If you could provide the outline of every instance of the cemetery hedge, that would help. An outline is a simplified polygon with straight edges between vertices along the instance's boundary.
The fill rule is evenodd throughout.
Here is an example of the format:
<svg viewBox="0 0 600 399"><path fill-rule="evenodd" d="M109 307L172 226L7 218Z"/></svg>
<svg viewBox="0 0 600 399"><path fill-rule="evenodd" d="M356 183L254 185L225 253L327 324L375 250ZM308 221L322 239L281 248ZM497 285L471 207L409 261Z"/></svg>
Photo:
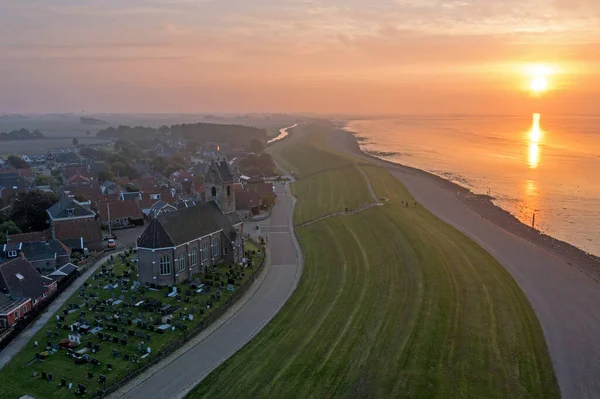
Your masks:
<svg viewBox="0 0 600 399"><path fill-rule="evenodd" d="M119 276L128 271L135 277L135 263L133 252L127 256L114 256L114 265L110 260L105 263L107 274L100 279L93 277L102 274L101 268L82 285L83 291L77 291L16 356L0 372L0 398L16 398L26 394L39 398L53 398L74 397L80 383L86 387L87 397L98 395L102 389L118 386L121 381L137 369L142 369L159 357L171 352L218 315L229 302L234 292L227 290L227 274L231 270L228 265L220 265L207 276L199 274L197 284L205 283L204 278L211 278L210 292L190 295L190 303L186 302L185 294L192 289L186 284L175 285L181 294L180 301L167 297L168 287L153 290L144 288L137 292L131 290L132 282L127 283L126 292L122 292L123 284L114 289L104 289L111 278L114 284ZM58 328L58 323L68 327L77 321L83 311L91 328L95 327L95 319L97 315L104 329L99 333L119 338L117 343L106 341L97 334L81 334L81 343L73 351L78 351L90 345L86 353L77 357L89 356L89 360L95 359L99 362L97 366L82 359L76 361L67 354L67 349L57 348L60 340L73 333L68 329ZM122 300L126 303L134 304L144 298L146 304L156 301L180 308L173 313L171 324L177 323L178 328L161 333L150 330L149 316L158 321L162 316L143 307L117 305L123 316L120 322L113 318L109 321L105 319L118 311L100 301ZM236 293L246 286L261 261L254 255L252 268L236 269L245 276L239 278L234 287ZM140 315L148 325L139 327L132 321ZM75 304L81 308L67 315L63 312ZM54 380L48 381L42 378L42 373L51 374ZM247 242L247 250L258 249L253 243ZM210 298L220 289L220 300ZM224 287L217 287L216 276L224 283ZM55 353L47 349L48 342L55 347ZM106 376L106 384L100 382L100 374ZM146 357L142 358L149 346L152 352ZM61 387L61 378L65 378L67 387ZM36 358L38 353L47 358L43 361ZM211 309L206 309L207 300L212 303ZM109 330L110 325L117 327L118 331ZM94 345L99 345L100 351L94 352ZM193 320L188 319L193 307ZM69 382L73 384L72 390L67 389ZM180 311L185 313L185 319L181 319ZM134 355L138 357L138 363L133 362ZM127 337L125 345L120 341ZM88 373L92 373L94 378L89 378ZM110 363L112 371L107 370ZM115 276L108 275L112 271ZM132 320L131 326L127 319Z"/></svg>
<svg viewBox="0 0 600 399"><path fill-rule="evenodd" d="M372 208L356 215L331 217L297 230L305 261L302 278L294 294L274 319L249 343L208 376L189 394L187 398L264 397L284 398L341 397L455 398L559 398L560 394L540 326L528 301L508 272L483 249L459 231L442 222L421 206L405 207L405 201L414 204L414 199L402 184L385 170L372 166L362 166L379 197L389 198L385 206ZM296 134L275 152L277 160L289 155L286 161L300 175L314 180L353 159L328 151L317 136L300 137ZM319 188L351 195L353 187L338 179L330 179L330 183ZM303 177L295 188L299 198L314 197ZM306 201L314 214L326 210L316 201ZM306 126L294 131L309 131Z"/></svg>

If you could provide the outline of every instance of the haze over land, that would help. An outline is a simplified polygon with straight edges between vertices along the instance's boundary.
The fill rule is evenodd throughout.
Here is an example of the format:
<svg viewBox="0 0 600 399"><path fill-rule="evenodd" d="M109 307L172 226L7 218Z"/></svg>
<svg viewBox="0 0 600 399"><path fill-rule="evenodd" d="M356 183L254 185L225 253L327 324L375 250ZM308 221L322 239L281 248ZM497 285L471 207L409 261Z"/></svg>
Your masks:
<svg viewBox="0 0 600 399"><path fill-rule="evenodd" d="M287 0L283 1L196 0L98 1L75 2L62 0L0 3L0 111L18 113L41 112L211 112L302 112L383 114L400 113L595 113L600 99L600 2L593 0L568 0L504 1L382 0L375 5L370 0L330 1ZM529 94L529 84L541 64L548 75L548 92L538 98Z"/></svg>

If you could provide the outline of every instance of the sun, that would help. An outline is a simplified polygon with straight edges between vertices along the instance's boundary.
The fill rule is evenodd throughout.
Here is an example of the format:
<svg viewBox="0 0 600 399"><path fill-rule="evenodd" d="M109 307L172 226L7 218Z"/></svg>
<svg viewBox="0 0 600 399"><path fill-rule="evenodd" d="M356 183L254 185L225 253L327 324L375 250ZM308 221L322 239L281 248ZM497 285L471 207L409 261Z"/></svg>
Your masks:
<svg viewBox="0 0 600 399"><path fill-rule="evenodd" d="M538 93L542 92L546 90L548 86L548 82L544 76L540 76L536 77L532 80L530 85L530 89L535 92Z"/></svg>

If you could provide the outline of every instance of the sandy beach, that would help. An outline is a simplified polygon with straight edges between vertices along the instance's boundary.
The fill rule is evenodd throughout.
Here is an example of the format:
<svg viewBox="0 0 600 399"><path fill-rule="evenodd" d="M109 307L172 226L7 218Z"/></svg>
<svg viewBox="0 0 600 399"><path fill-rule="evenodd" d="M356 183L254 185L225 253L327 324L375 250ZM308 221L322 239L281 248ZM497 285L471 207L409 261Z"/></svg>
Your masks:
<svg viewBox="0 0 600 399"><path fill-rule="evenodd" d="M495 206L487 196L475 195L468 190L444 179L421 170L384 161L362 152L354 136L350 133L341 130L331 134L326 143L334 150L353 154L387 169L404 184L421 205L477 242L501 263L511 274L530 301L543 329L563 398L600 398L600 346L596 341L600 335L600 313L597 308L600 303L600 259L587 254L573 246L545 235L521 223L509 213Z"/></svg>

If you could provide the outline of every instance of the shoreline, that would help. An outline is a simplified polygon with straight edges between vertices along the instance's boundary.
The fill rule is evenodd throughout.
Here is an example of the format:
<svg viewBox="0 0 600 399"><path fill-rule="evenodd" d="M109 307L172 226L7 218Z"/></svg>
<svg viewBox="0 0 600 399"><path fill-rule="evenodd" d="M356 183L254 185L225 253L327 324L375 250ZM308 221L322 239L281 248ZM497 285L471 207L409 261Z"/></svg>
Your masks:
<svg viewBox="0 0 600 399"><path fill-rule="evenodd" d="M344 130L338 128L339 134L346 134L346 150L356 156L374 161L377 165L393 170L407 171L431 180L449 192L461 202L480 216L503 230L545 250L591 278L596 282L600 282L600 257L586 252L569 243L557 239L541 232L523 223L510 213L496 205L492 201L493 197L482 194L475 194L470 190L444 178L424 170L379 158L362 150L360 146L355 132Z"/></svg>

